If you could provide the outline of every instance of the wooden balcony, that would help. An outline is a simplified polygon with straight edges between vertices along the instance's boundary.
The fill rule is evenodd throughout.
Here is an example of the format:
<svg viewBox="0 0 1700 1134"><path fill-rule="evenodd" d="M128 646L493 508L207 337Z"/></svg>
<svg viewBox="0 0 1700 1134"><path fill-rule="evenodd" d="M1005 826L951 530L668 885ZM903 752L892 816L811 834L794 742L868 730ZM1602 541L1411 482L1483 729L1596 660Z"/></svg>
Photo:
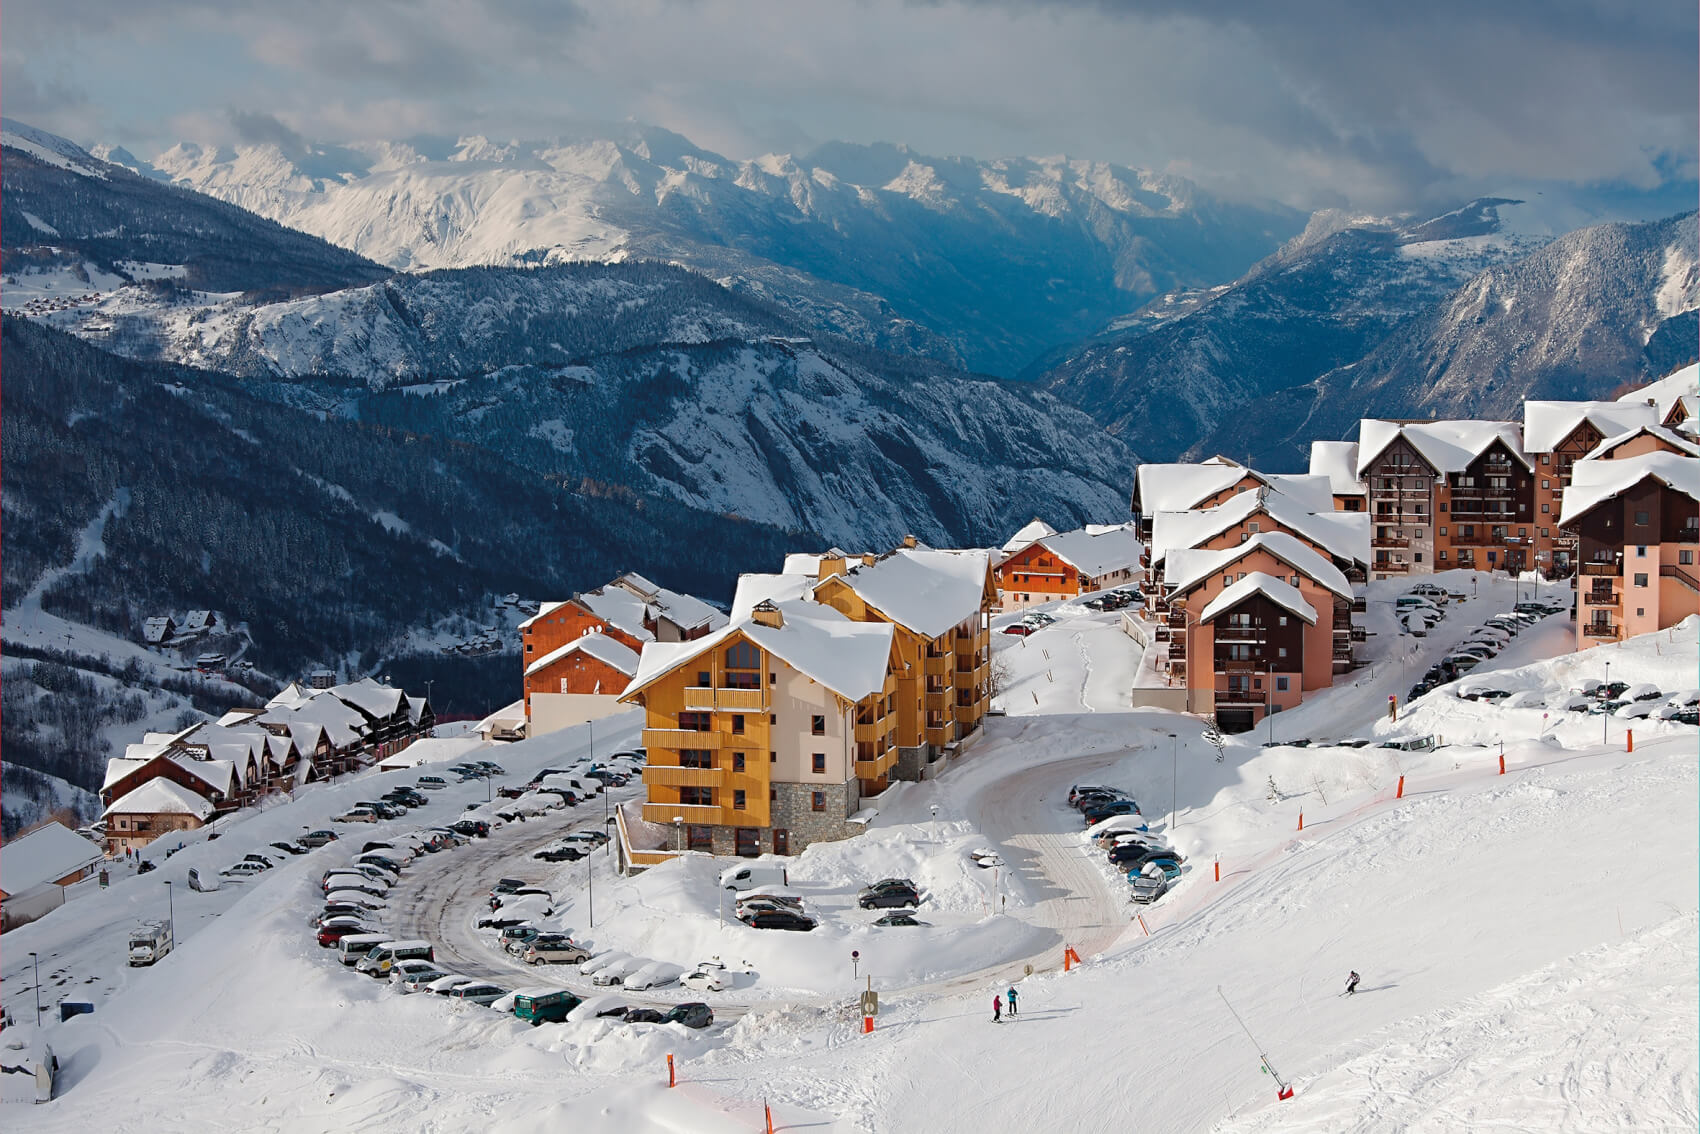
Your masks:
<svg viewBox="0 0 1700 1134"><path fill-rule="evenodd" d="M1216 672L1233 673L1263 673L1268 668L1268 664L1262 660L1244 659L1216 658L1215 663Z"/></svg>
<svg viewBox="0 0 1700 1134"><path fill-rule="evenodd" d="M768 705L766 690L758 689L708 688L710 687L685 687L683 707L687 710L702 711L759 712L767 711Z"/></svg>
<svg viewBox="0 0 1700 1134"><path fill-rule="evenodd" d="M1602 639L1617 639L1620 634L1619 627L1610 624L1587 622L1582 625L1582 632L1584 637Z"/></svg>
<svg viewBox="0 0 1700 1134"><path fill-rule="evenodd" d="M1263 643L1267 641L1267 628L1253 626L1238 626L1219 623L1215 628L1214 641L1221 644L1254 643Z"/></svg>
<svg viewBox="0 0 1700 1134"><path fill-rule="evenodd" d="M1615 606L1619 604L1620 596L1618 592L1612 591L1599 592L1595 591L1581 592L1582 604L1590 606Z"/></svg>
<svg viewBox="0 0 1700 1134"><path fill-rule="evenodd" d="M1371 541L1372 548L1404 549L1409 547L1411 541L1407 538L1374 536Z"/></svg>
<svg viewBox="0 0 1700 1134"><path fill-rule="evenodd" d="M1383 562L1378 561L1372 564L1371 571L1376 573L1391 574L1401 574L1408 573L1411 569L1411 564L1402 562L1387 561Z"/></svg>
<svg viewBox="0 0 1700 1134"><path fill-rule="evenodd" d="M948 711L955 696L955 690L948 686L940 690L927 690L924 694L924 709L931 711Z"/></svg>
<svg viewBox="0 0 1700 1134"><path fill-rule="evenodd" d="M927 675L947 675L950 671L953 664L953 658L951 653L946 652L936 656L925 656L922 660L922 674Z"/></svg>
<svg viewBox="0 0 1700 1134"><path fill-rule="evenodd" d="M891 714L884 718L867 724L859 723L855 726L855 734L854 739L859 743L876 743L881 739L889 736L896 726L896 714Z"/></svg>
<svg viewBox="0 0 1700 1134"><path fill-rule="evenodd" d="M735 812L729 808L662 802L658 803L645 803L642 808L642 817L645 821L671 827L675 818L682 818L686 825L725 825L732 824L755 825L758 816L750 812ZM735 820L729 816L740 817Z"/></svg>
<svg viewBox="0 0 1700 1134"><path fill-rule="evenodd" d="M723 787L726 773L723 769L715 768L702 769L649 763L643 770L642 777L646 786L687 787Z"/></svg>
<svg viewBox="0 0 1700 1134"><path fill-rule="evenodd" d="M1266 705L1266 698L1263 692L1244 690L1215 690L1214 701L1217 707L1262 707Z"/></svg>
<svg viewBox="0 0 1700 1134"><path fill-rule="evenodd" d="M1507 543L1507 536L1503 533L1496 535L1491 532L1478 532L1470 535L1456 534L1450 537L1452 545L1459 547L1490 547L1502 545Z"/></svg>
<svg viewBox="0 0 1700 1134"><path fill-rule="evenodd" d="M878 758L871 760L863 760L859 759L855 761L855 774L858 779L875 780L885 777L897 761L898 751L894 747Z"/></svg>
<svg viewBox="0 0 1700 1134"><path fill-rule="evenodd" d="M698 749L719 750L723 745L723 734L716 731L699 731L680 729L667 729L645 728L641 734L641 742L646 749Z"/></svg>
<svg viewBox="0 0 1700 1134"><path fill-rule="evenodd" d="M1585 576L1617 577L1620 573L1620 565L1614 561L1589 561L1580 563L1578 567L1579 574Z"/></svg>

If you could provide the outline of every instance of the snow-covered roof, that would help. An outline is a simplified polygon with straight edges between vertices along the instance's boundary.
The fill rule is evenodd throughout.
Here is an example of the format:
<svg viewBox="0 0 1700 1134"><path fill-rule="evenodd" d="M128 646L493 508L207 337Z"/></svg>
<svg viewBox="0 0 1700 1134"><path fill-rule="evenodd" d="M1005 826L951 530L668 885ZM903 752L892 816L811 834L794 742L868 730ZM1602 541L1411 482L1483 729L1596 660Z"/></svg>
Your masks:
<svg viewBox="0 0 1700 1134"><path fill-rule="evenodd" d="M1190 509L1201 501L1232 486L1252 471L1246 466L1213 460L1201 463L1140 464L1135 475L1142 512L1147 515L1160 511L1180 511Z"/></svg>
<svg viewBox="0 0 1700 1134"><path fill-rule="evenodd" d="M479 722L473 732L486 733L498 725L525 721L525 704L523 698L495 711Z"/></svg>
<svg viewBox="0 0 1700 1134"><path fill-rule="evenodd" d="M1610 459L1610 455L1624 445L1640 437L1651 437L1670 445L1689 455L1700 456L1700 441L1660 425L1652 424L1642 426L1614 436L1608 436L1586 455L1585 460L1595 460Z"/></svg>
<svg viewBox="0 0 1700 1134"><path fill-rule="evenodd" d="M55 821L9 842L0 849L0 890L9 895L21 894L35 887L77 872L104 859L102 848Z"/></svg>
<svg viewBox="0 0 1700 1134"><path fill-rule="evenodd" d="M777 628L752 620L730 625L699 639L676 643L645 643L638 672L622 696L626 699L660 677L740 634L758 646L847 700L858 701L883 688L895 629L888 623L853 622L834 609L807 600L776 603L784 623Z"/></svg>
<svg viewBox="0 0 1700 1134"><path fill-rule="evenodd" d="M610 586L578 595L576 601L609 626L619 630L640 641L653 640L654 634L643 625L647 605L644 600L624 588Z"/></svg>
<svg viewBox="0 0 1700 1134"><path fill-rule="evenodd" d="M454 737L427 737L416 740L403 749L386 758L376 766L381 769L409 768L428 763L439 763L459 758L472 751L483 747L487 744L481 737L473 734Z"/></svg>
<svg viewBox="0 0 1700 1134"><path fill-rule="evenodd" d="M1275 523L1322 547L1332 556L1368 566L1370 559L1371 520L1368 512L1315 511L1305 507L1282 491L1253 489L1239 493L1215 508L1155 514L1152 521L1151 552L1152 563L1163 561L1172 550L1196 547L1233 526L1243 522L1261 510Z"/></svg>
<svg viewBox="0 0 1700 1134"><path fill-rule="evenodd" d="M1362 419L1360 423L1359 454L1357 473L1361 478L1380 455L1401 436L1441 474L1461 472L1497 440L1503 440L1513 457L1527 467L1532 467L1522 448L1520 428L1516 422L1464 419L1403 424L1379 419Z"/></svg>
<svg viewBox="0 0 1700 1134"><path fill-rule="evenodd" d="M1649 478L1653 478L1673 490L1700 502L1700 459L1662 451L1619 460L1582 460L1572 466L1572 484L1565 489L1559 522L1561 526L1573 523L1595 507Z"/></svg>
<svg viewBox="0 0 1700 1134"><path fill-rule="evenodd" d="M401 690L380 683L368 677L355 682L338 685L324 691L380 720L392 716L400 706L404 695Z"/></svg>
<svg viewBox="0 0 1700 1134"><path fill-rule="evenodd" d="M291 682L270 699L266 704L268 708L274 707L291 707L306 702L316 695L317 691L309 689L297 682Z"/></svg>
<svg viewBox="0 0 1700 1134"><path fill-rule="evenodd" d="M627 572L613 582L618 585L631 590L648 601L658 597L661 591L657 584L634 572Z"/></svg>
<svg viewBox="0 0 1700 1134"><path fill-rule="evenodd" d="M541 618L549 614L563 605L565 601L546 601L541 603L536 614L522 621L518 628L522 631L530 627Z"/></svg>
<svg viewBox="0 0 1700 1134"><path fill-rule="evenodd" d="M1057 534L1056 530L1039 518L1035 518L1016 532L1001 546L1004 552L1012 554L1021 550L1037 540Z"/></svg>
<svg viewBox="0 0 1700 1134"><path fill-rule="evenodd" d="M1309 462L1309 474L1327 477L1332 495L1344 496L1351 495L1361 496L1366 494L1365 485L1358 478L1358 443L1350 441L1319 441L1312 441Z"/></svg>
<svg viewBox="0 0 1700 1134"><path fill-rule="evenodd" d="M1296 587L1283 580L1263 572L1252 572L1225 589L1203 609L1199 616L1199 622L1208 622L1231 609L1254 594L1261 594L1311 625L1317 622L1317 612Z"/></svg>
<svg viewBox="0 0 1700 1134"><path fill-rule="evenodd" d="M159 754L156 750L152 755L144 758L113 758L108 760L105 776L100 790L104 791L125 776L142 767L151 759ZM139 745L130 745L126 750L144 748Z"/></svg>
<svg viewBox="0 0 1700 1134"><path fill-rule="evenodd" d="M815 572L811 570L805 573L762 574L756 573L739 575L732 605L731 622L735 624L749 619L754 606L763 601L786 602L798 600L808 595L816 584ZM787 564L795 557L787 556Z"/></svg>
<svg viewBox="0 0 1700 1134"><path fill-rule="evenodd" d="M102 812L103 817L117 813L132 813L143 814L158 813L191 814L203 820L213 813L213 805L207 800L172 781L156 777L113 803Z"/></svg>
<svg viewBox="0 0 1700 1134"><path fill-rule="evenodd" d="M797 553L788 553L783 560L782 574L789 575L806 575L812 578L817 575L820 561L823 557L817 554Z"/></svg>
<svg viewBox="0 0 1700 1134"><path fill-rule="evenodd" d="M1647 424L1657 424L1657 415L1653 407L1644 403L1612 401L1530 401L1524 401L1524 449L1531 453L1550 453L1585 421L1590 423L1603 435L1608 437Z"/></svg>
<svg viewBox="0 0 1700 1134"><path fill-rule="evenodd" d="M1618 401L1627 403L1654 404L1660 423L1666 418L1679 399L1694 398L1700 390L1700 364L1690 364L1661 379L1623 395Z"/></svg>
<svg viewBox="0 0 1700 1134"><path fill-rule="evenodd" d="M186 617L185 625L188 630L198 630L205 629L216 620L213 612L206 610L189 611Z"/></svg>
<svg viewBox="0 0 1700 1134"><path fill-rule="evenodd" d="M858 563L850 567L841 578L864 602L897 623L926 638L936 638L980 610L990 565L987 551L953 552L902 548L868 566Z"/></svg>
<svg viewBox="0 0 1700 1134"><path fill-rule="evenodd" d="M573 653L581 652L614 668L629 677L637 672L639 657L638 653L605 633L596 632L585 634L530 664L525 671L525 676L529 677L545 669Z"/></svg>
<svg viewBox="0 0 1700 1134"><path fill-rule="evenodd" d="M1096 578L1110 572L1138 566L1144 549L1133 527L1117 525L1095 534L1091 529L1082 529L1054 534L1034 541L1085 576Z"/></svg>
<svg viewBox="0 0 1700 1134"><path fill-rule="evenodd" d="M148 618L144 623L144 639L149 642L158 642L170 635L174 627L174 621L168 616Z"/></svg>
<svg viewBox="0 0 1700 1134"><path fill-rule="evenodd" d="M1259 534L1233 547L1221 550L1183 549L1171 551L1167 557L1164 584L1177 596L1256 550L1266 551L1337 595L1351 599L1352 590L1344 574L1327 559L1296 537L1285 532L1272 532Z"/></svg>

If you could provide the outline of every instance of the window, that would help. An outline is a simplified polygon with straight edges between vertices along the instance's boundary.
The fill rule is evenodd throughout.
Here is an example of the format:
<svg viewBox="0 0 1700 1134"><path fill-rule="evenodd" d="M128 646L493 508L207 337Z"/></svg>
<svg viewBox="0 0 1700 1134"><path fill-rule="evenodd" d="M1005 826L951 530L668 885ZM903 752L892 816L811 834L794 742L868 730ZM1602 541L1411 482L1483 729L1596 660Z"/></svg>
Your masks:
<svg viewBox="0 0 1700 1134"><path fill-rule="evenodd" d="M1518 534L1519 538L1526 538L1528 534L1528 529L1525 527L1518 527Z"/></svg>
<svg viewBox="0 0 1700 1134"><path fill-rule="evenodd" d="M710 671L698 671L696 677L696 687L708 687L712 685L712 680Z"/></svg>
<svg viewBox="0 0 1700 1134"><path fill-rule="evenodd" d="M1544 539L1550 536L1549 528L1543 526L1540 530L1540 534Z"/></svg>
<svg viewBox="0 0 1700 1134"><path fill-rule="evenodd" d="M1289 678L1285 676L1278 676L1276 679L1276 690L1284 692L1289 690Z"/></svg>
<svg viewBox="0 0 1700 1134"><path fill-rule="evenodd" d="M745 717L741 714L734 714L732 717L732 733L739 736L745 732Z"/></svg>
<svg viewBox="0 0 1700 1134"><path fill-rule="evenodd" d="M1445 526L1441 526L1438 530L1438 534L1443 537L1448 534L1448 528Z"/></svg>
<svg viewBox="0 0 1700 1134"><path fill-rule="evenodd" d="M824 812L826 809L826 793L821 791L811 792L811 810L815 812Z"/></svg>
<svg viewBox="0 0 1700 1134"><path fill-rule="evenodd" d="M744 772L746 764L746 754L742 752L734 752L733 757L732 771L737 772Z"/></svg>
<svg viewBox="0 0 1700 1134"><path fill-rule="evenodd" d="M1443 549L1438 552L1438 559L1443 561L1448 558L1448 554L1447 550Z"/></svg>
<svg viewBox="0 0 1700 1134"><path fill-rule="evenodd" d="M712 754L711 750L683 749L680 752L680 767L706 769L713 767Z"/></svg>
<svg viewBox="0 0 1700 1134"><path fill-rule="evenodd" d="M1694 562L1694 552L1690 550L1681 550L1679 553L1679 564L1684 565L1692 565Z"/></svg>
<svg viewBox="0 0 1700 1134"><path fill-rule="evenodd" d="M1284 627L1288 625L1288 616L1282 615L1278 617L1278 625Z"/></svg>
<svg viewBox="0 0 1700 1134"><path fill-rule="evenodd" d="M1541 506L1541 512L1546 514L1550 514L1550 503L1543 503Z"/></svg>
<svg viewBox="0 0 1700 1134"><path fill-rule="evenodd" d="M1419 527L1414 529L1413 534L1413 538L1417 539L1421 539L1425 538L1425 533L1423 528Z"/></svg>
<svg viewBox="0 0 1700 1134"><path fill-rule="evenodd" d="M680 804L686 806L713 806L713 789L705 787L682 787L679 789L680 795Z"/></svg>
<svg viewBox="0 0 1700 1134"><path fill-rule="evenodd" d="M1253 521L1248 524L1248 529L1250 533L1255 534L1259 533L1260 529L1260 525L1259 522Z"/></svg>
<svg viewBox="0 0 1700 1134"><path fill-rule="evenodd" d="M680 712L678 722L680 730L704 732L712 731L712 714L707 712Z"/></svg>
<svg viewBox="0 0 1700 1134"><path fill-rule="evenodd" d="M1541 482L1542 489L1550 489L1550 481L1544 478ZM1543 463L1545 462L1545 458L1543 456Z"/></svg>
<svg viewBox="0 0 1700 1134"><path fill-rule="evenodd" d="M774 803L777 802L777 789L770 786L770 803Z"/></svg>
<svg viewBox="0 0 1700 1134"><path fill-rule="evenodd" d="M1424 562L1424 553L1420 552L1413 553L1413 562L1420 563Z"/></svg>
<svg viewBox="0 0 1700 1134"><path fill-rule="evenodd" d="M1634 523L1639 526L1646 526L1649 522L1649 514L1647 511L1637 510L1634 514Z"/></svg>
<svg viewBox="0 0 1700 1134"><path fill-rule="evenodd" d="M1633 585L1637 587L1644 587L1648 586L1648 573L1635 573L1633 577Z"/></svg>
<svg viewBox="0 0 1700 1134"><path fill-rule="evenodd" d="M1541 463L1545 465L1550 463L1550 456L1547 454L1541 454Z"/></svg>
<svg viewBox="0 0 1700 1134"><path fill-rule="evenodd" d="M1277 652L1277 656L1280 658L1286 658L1288 654L1287 647L1278 647Z"/></svg>
<svg viewBox="0 0 1700 1134"><path fill-rule="evenodd" d="M1256 690L1261 690L1263 686L1262 679L1260 678L1255 678L1252 683L1253 689Z"/></svg>
<svg viewBox="0 0 1700 1134"><path fill-rule="evenodd" d="M725 666L730 669L759 669L761 664L760 651L749 642L738 642L729 647L725 652Z"/></svg>
<svg viewBox="0 0 1700 1134"><path fill-rule="evenodd" d="M1644 608L1636 607L1636 613L1638 617L1643 616L1645 612Z"/></svg>
<svg viewBox="0 0 1700 1134"><path fill-rule="evenodd" d="M1289 578L1290 585L1296 588L1300 585L1300 577L1296 574Z"/></svg>
<svg viewBox="0 0 1700 1134"><path fill-rule="evenodd" d="M777 681L777 672L769 672L769 681L770 685L776 685Z"/></svg>
<svg viewBox="0 0 1700 1134"><path fill-rule="evenodd" d="M742 789L735 789L733 793L733 810L746 810L746 791Z"/></svg>
<svg viewBox="0 0 1700 1134"><path fill-rule="evenodd" d="M811 731L813 735L824 735L826 730L825 723L826 719L824 715L813 715L811 718Z"/></svg>
<svg viewBox="0 0 1700 1134"><path fill-rule="evenodd" d="M1233 582L1232 574L1224 574L1223 579L1223 586L1231 586Z"/></svg>
<svg viewBox="0 0 1700 1134"><path fill-rule="evenodd" d="M1638 545L1636 549L1636 558L1645 558L1647 549L1645 545Z"/></svg>
<svg viewBox="0 0 1700 1134"><path fill-rule="evenodd" d="M1438 507L1438 511L1444 513L1449 511L1449 504L1446 502L1441 502Z"/></svg>
<svg viewBox="0 0 1700 1134"><path fill-rule="evenodd" d="M824 753L814 753L812 756L812 771L817 774L825 774L827 769L826 766L826 757Z"/></svg>
<svg viewBox="0 0 1700 1134"><path fill-rule="evenodd" d="M770 725L777 725L777 714L770 714Z"/></svg>
<svg viewBox="0 0 1700 1134"><path fill-rule="evenodd" d="M777 751L770 751L770 764L777 762Z"/></svg>

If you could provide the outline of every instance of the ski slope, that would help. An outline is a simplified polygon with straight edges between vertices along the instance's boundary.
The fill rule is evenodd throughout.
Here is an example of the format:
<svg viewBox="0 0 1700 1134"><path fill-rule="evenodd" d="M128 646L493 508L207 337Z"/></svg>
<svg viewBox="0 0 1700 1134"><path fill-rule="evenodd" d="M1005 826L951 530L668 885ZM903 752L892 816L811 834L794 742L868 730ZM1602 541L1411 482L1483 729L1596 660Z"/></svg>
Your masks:
<svg viewBox="0 0 1700 1134"><path fill-rule="evenodd" d="M928 957L842 922L818 956L811 936L719 928L694 866L681 862L596 890L597 932L613 943L751 946L767 996L739 996L749 1010L704 1032L595 1020L533 1030L490 1012L393 992L343 970L306 936L319 870L347 856L334 846L279 867L241 893L200 896L177 916L201 927L154 970L102 971L102 939L157 902L157 874L123 881L6 937L5 1006L17 1017L30 995L24 952L56 953L70 983L93 974L120 986L91 1014L54 1027L68 1085L61 1099L26 1115L29 1129L261 1129L703 1131L761 1129L765 1101L778 1125L832 1131L1132 1129L1169 1130L1656 1130L1693 1128L1700 1062L1695 1023L1699 822L1693 728L1639 720L1631 754L1621 721L1465 702L1444 686L1386 721L1385 703L1475 621L1515 601L1503 580L1455 610L1431 639L1371 638L1371 667L1277 721L1277 738L1445 736L1432 753L1336 746L1262 748L1264 735L1231 739L1220 764L1194 718L1128 708L1125 691L1139 660L1111 617L1061 603L1058 623L1026 639L997 638L1013 672L986 735L936 779L887 791L868 837L798 857L803 879L846 886L896 861L940 886L949 920ZM1604 670L1673 692L1694 685L1700 622L1572 656L1558 615L1471 676L1550 693ZM1179 886L1154 905L1107 920L1098 897L1122 887L1063 803L1069 784L1089 779L1134 790L1151 825L1190 858ZM230 825L218 844L190 844L167 868L223 862L377 788L343 783ZM1007 912L975 911L960 856L981 844L996 847L1012 871ZM518 776L583 742L561 735L500 749L495 756ZM865 1036L851 1002L850 947L883 995L876 1032ZM1230 999L1296 1096L1283 1102L1217 991ZM994 1026L989 999L1019 980L1021 1016ZM575 934L586 930L569 864L552 883L568 898ZM1082 968L1060 972L1063 943L1083 953ZM1364 974L1358 996L1339 996L1348 969ZM682 1086L666 1089L665 1055L674 1054ZM101 902L120 910L106 929L92 921Z"/></svg>

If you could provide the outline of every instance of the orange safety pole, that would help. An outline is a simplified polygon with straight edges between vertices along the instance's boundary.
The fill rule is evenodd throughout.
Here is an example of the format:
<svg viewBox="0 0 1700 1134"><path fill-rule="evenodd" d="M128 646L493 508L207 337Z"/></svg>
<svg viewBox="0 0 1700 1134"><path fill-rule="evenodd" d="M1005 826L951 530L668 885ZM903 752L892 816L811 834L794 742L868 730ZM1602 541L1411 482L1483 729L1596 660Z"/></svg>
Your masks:
<svg viewBox="0 0 1700 1134"><path fill-rule="evenodd" d="M764 1111L766 1122L766 1134L774 1134L774 1129L772 1116L770 1106L764 1101Z"/></svg>
<svg viewBox="0 0 1700 1134"><path fill-rule="evenodd" d="M1633 732L1632 729L1627 731L1627 752L1633 753Z"/></svg>
<svg viewBox="0 0 1700 1134"><path fill-rule="evenodd" d="M1405 778L1402 774L1399 778L1396 793L1396 799L1401 799L1403 795L1403 791Z"/></svg>
<svg viewBox="0 0 1700 1134"><path fill-rule="evenodd" d="M1072 963L1071 958L1072 950L1065 945L1064 958L1064 965L1065 973L1071 971Z"/></svg>
<svg viewBox="0 0 1700 1134"><path fill-rule="evenodd" d="M1302 809L1299 813L1298 828L1297 828L1301 833L1304 828L1303 815Z"/></svg>
<svg viewBox="0 0 1700 1134"><path fill-rule="evenodd" d="M1149 929L1144 920L1142 913L1136 916L1146 937L1150 936Z"/></svg>
<svg viewBox="0 0 1700 1134"><path fill-rule="evenodd" d="M1220 862L1218 857L1215 861L1214 867L1215 881L1220 882Z"/></svg>
<svg viewBox="0 0 1700 1134"><path fill-rule="evenodd" d="M864 1034L870 1034L874 1029L874 1020L872 1016L864 1016L864 1026L863 1030Z"/></svg>
<svg viewBox="0 0 1700 1134"><path fill-rule="evenodd" d="M676 1087L676 1079L674 1061L674 1057L671 1053L666 1056L669 1076L669 1088Z"/></svg>
<svg viewBox="0 0 1700 1134"><path fill-rule="evenodd" d="M1505 763L1505 759L1502 752L1499 756L1499 774L1502 775L1506 774Z"/></svg>

